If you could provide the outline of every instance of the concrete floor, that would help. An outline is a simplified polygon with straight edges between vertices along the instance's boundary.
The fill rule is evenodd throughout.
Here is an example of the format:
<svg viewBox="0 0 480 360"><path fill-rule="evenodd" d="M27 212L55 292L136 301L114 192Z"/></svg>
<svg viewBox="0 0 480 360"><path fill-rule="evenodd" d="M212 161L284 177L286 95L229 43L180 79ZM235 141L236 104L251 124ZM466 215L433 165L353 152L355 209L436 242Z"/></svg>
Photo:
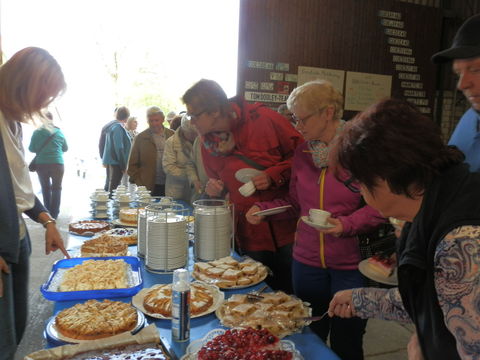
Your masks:
<svg viewBox="0 0 480 360"><path fill-rule="evenodd" d="M42 226L27 219L33 247L31 259L30 284L30 314L26 332L16 354L15 359L22 359L26 355L45 346L45 342L43 338L43 330L46 322L52 314L53 308L53 303L45 299L39 291L40 285L45 282L50 272L53 263L62 257L59 252L46 256L44 252L44 232ZM365 358L369 360L402 360L407 359L406 345L412 333L412 327L396 323L372 319L368 322L366 334L364 340ZM67 236L68 226L72 219L77 220L88 215L89 204L88 197L95 188L102 187L102 172L91 176L86 179L77 177L76 174L66 174L63 187L64 189L61 212L58 222L59 229L66 240ZM38 184L34 184L35 188L39 189Z"/></svg>

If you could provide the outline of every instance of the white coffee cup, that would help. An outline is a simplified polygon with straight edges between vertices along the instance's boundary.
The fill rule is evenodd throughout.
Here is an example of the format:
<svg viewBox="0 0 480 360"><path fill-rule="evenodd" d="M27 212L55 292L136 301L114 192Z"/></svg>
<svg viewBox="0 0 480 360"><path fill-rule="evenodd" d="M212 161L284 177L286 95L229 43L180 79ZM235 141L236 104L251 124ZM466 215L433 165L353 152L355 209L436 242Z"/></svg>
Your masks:
<svg viewBox="0 0 480 360"><path fill-rule="evenodd" d="M331 213L327 211L319 209L310 209L309 212L309 219L314 223L320 225L326 225L328 224L327 220L331 215Z"/></svg>
<svg viewBox="0 0 480 360"><path fill-rule="evenodd" d="M243 185L238 189L241 195L245 196L243 197L248 197L252 195L256 190L255 186L251 180Z"/></svg>

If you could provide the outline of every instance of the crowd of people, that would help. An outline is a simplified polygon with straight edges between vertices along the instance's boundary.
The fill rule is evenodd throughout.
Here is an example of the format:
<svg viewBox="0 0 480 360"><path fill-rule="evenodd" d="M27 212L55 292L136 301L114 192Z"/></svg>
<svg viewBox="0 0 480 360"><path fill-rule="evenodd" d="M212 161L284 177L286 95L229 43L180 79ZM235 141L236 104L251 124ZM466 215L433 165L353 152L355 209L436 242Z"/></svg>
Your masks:
<svg viewBox="0 0 480 360"><path fill-rule="evenodd" d="M238 96L230 99L217 82L201 79L181 96L187 110L184 115L168 114L169 128L164 127L165 115L158 106L150 106L146 113L148 129L136 134L137 121L124 105L116 109L114 119L102 128L99 148L107 179L105 187L111 192L123 181L145 186L155 195L166 195L189 202L199 196L228 199L235 207L235 250L263 263L273 271L266 280L272 288L292 293L311 304L314 315L329 315L310 327L344 360L363 359L363 338L367 319L374 317L413 323L416 330L408 346L409 359L477 359L480 354L479 308L480 176L476 171L479 155L474 153L480 120L480 15L471 18L459 29L451 48L434 55L433 62L453 61L453 71L459 76L458 87L473 105L450 141L453 146L444 144L437 125L408 102L397 99L383 99L346 122L342 119L343 97L329 82L322 80L311 81L296 88L289 96L283 114L261 104L250 104ZM30 240L21 213L26 214L46 228L46 253L59 249L67 255L55 224L59 200L57 192L63 170L61 154L68 149L60 131L48 123L35 134L29 149L37 153L41 183L52 177L52 186L41 185L46 209L33 193L21 142L21 124L42 111L65 87L62 71L53 57L43 49L29 47L19 52L0 68L0 166L8 176L0 178L0 220L3 230L0 236L0 351L12 356L25 328ZM365 279L357 268L361 259L357 236L375 231L389 216L406 222L397 241L398 287L384 289L365 287ZM300 220L311 209L326 209L330 214L327 227L315 228ZM235 175L244 168L256 169L250 176L255 191L248 197L238 189L244 184ZM258 211L289 206L285 212L263 217ZM41 148L53 135L56 149L43 153ZM469 127L475 138L463 142L463 135Z"/></svg>

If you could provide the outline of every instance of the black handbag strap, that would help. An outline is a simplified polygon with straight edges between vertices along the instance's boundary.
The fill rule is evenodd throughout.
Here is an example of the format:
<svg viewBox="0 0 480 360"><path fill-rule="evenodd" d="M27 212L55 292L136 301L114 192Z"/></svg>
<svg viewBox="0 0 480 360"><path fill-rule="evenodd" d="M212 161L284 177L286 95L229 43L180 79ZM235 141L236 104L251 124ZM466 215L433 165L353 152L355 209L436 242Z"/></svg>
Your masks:
<svg viewBox="0 0 480 360"><path fill-rule="evenodd" d="M232 155L244 161L245 163L258 170L262 170L262 171L266 169L266 167L258 163L242 154L235 153Z"/></svg>
<svg viewBox="0 0 480 360"><path fill-rule="evenodd" d="M32 159L32 164L36 159L37 157L46 146L53 138L56 134L56 131L54 131L44 142L40 148L37 152L33 160Z"/></svg>

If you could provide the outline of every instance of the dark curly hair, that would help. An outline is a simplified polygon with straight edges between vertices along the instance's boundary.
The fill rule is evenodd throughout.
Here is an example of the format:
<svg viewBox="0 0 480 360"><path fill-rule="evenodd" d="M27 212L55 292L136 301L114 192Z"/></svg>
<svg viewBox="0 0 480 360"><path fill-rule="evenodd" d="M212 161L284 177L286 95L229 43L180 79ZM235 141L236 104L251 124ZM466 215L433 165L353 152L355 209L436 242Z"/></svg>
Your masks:
<svg viewBox="0 0 480 360"><path fill-rule="evenodd" d="M346 172L350 174L352 178L362 184L371 192L375 186L378 179L386 180L393 193L412 197L423 193L435 177L445 169L464 160L464 155L456 148L445 145L441 138L440 129L431 119L419 112L415 106L403 100L393 99L385 99L371 106L352 120L348 122L343 132L339 137L331 158L337 177Z"/></svg>

